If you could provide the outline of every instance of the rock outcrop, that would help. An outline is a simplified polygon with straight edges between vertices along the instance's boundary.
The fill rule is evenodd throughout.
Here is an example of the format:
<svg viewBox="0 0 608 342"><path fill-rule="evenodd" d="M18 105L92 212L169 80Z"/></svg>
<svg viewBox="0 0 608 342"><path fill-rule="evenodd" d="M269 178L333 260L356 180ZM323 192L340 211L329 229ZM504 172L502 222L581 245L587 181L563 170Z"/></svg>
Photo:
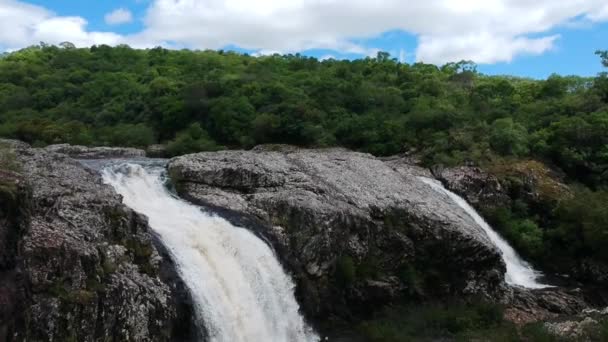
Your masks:
<svg viewBox="0 0 608 342"><path fill-rule="evenodd" d="M143 150L133 148L113 147L89 147L76 145L62 144L50 145L45 148L47 151L65 154L76 159L96 159L119 158L142 158L146 156L146 152Z"/></svg>
<svg viewBox="0 0 608 342"><path fill-rule="evenodd" d="M479 209L484 209L492 207L502 206L510 202L510 198L508 195L508 190L504 187L496 176L483 170L478 167L462 166L453 168L433 168L433 175L443 183L447 188L463 197L473 206Z"/></svg>
<svg viewBox="0 0 608 342"><path fill-rule="evenodd" d="M570 289L556 287L544 289L536 290L531 290L520 288L510 288L510 294L505 302L506 306L505 313L505 319L519 325L523 325L536 322L553 320L562 317L575 315L590 307L582 290L578 288Z"/></svg>
<svg viewBox="0 0 608 342"><path fill-rule="evenodd" d="M563 182L561 175L540 162L532 160L524 160L510 163L505 162L494 165L485 170L478 167L465 166L453 168L434 168L434 175L443 182L446 187L462 196L474 206L481 209L503 206L509 204L513 198L523 200L539 211L545 210L553 204L571 196L571 190Z"/></svg>
<svg viewBox="0 0 608 342"><path fill-rule="evenodd" d="M21 167L19 172L0 171L0 340L19 341L152 341L187 340L193 337L190 318L192 314L188 292L177 276L168 254L157 245L144 217L137 214L123 205L119 196L108 186L103 184L99 176L65 155L42 149L16 148L16 158Z"/></svg>
<svg viewBox="0 0 608 342"><path fill-rule="evenodd" d="M363 317L391 302L409 298L482 297L494 299L503 297L505 290L504 279L505 267L499 253L480 228L457 206L420 180L419 176L431 176L427 170L393 160L386 163L370 155L340 149L312 150L273 146L258 148L252 151L231 151L195 154L172 159L167 167L180 195L251 229L270 242L297 282L297 294L305 312L314 320L336 317L342 319Z"/></svg>
<svg viewBox="0 0 608 342"><path fill-rule="evenodd" d="M605 341L608 334L606 330L608 322L608 307L602 310L592 309L587 309L566 319L544 323L545 328L552 334L566 341Z"/></svg>

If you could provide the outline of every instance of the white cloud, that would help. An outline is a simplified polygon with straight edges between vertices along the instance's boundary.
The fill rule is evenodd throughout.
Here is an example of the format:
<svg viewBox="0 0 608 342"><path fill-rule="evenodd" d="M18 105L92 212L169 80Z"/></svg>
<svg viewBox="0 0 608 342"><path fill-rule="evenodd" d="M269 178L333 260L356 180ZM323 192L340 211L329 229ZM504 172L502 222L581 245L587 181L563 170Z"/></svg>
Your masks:
<svg viewBox="0 0 608 342"><path fill-rule="evenodd" d="M595 22L608 20L608 3L601 8L597 11L592 12L587 15L587 18Z"/></svg>
<svg viewBox="0 0 608 342"><path fill-rule="evenodd" d="M472 60L484 63L509 62L517 55L525 54L538 55L550 50L559 36L555 35L534 39L522 37L494 36L484 32L477 34L459 36L422 36L420 40L420 45L417 52L417 56L418 60L428 63L443 63L447 61Z"/></svg>
<svg viewBox="0 0 608 342"><path fill-rule="evenodd" d="M106 24L111 25L116 25L128 23L132 22L133 18L132 13L127 9L123 8L119 8L105 15L104 19L105 19Z"/></svg>
<svg viewBox="0 0 608 342"><path fill-rule="evenodd" d="M108 32L92 32L86 30L87 21L79 17L66 17L58 16L42 7L36 6L13 0L0 0L0 45L9 50L20 48L42 42L57 44L68 40L78 46L89 46L95 44L106 44L113 45L118 44L124 39L120 35Z"/></svg>
<svg viewBox="0 0 608 342"><path fill-rule="evenodd" d="M361 42L390 30L400 30L416 35L419 39L415 60L437 63L466 59L482 63L509 62L521 54L541 54L553 48L559 37L548 32L557 27L565 25L581 17L593 22L608 20L608 7L605 0L570 0L566 1L544 0L434 0L418 1L386 0L256 0L151 0L144 22L145 28L140 32L127 37L107 32L90 32L86 30L86 20L76 17L61 17L41 7L29 5L16 0L0 0L0 46L19 47L43 41L54 43L69 40L80 46L103 43L110 44L127 43L137 47L163 46L218 49L231 45L264 53L273 52L297 52L312 48L334 50L340 53L352 53L373 56L378 49Z"/></svg>
<svg viewBox="0 0 608 342"><path fill-rule="evenodd" d="M575 18L596 13L605 8L605 0L571 0L565 1L543 0L436 0L404 2L400 0L294 0L290 1L274 0L251 1L247 0L155 0L150 7L145 20L146 29L134 39L146 41L177 41L189 47L220 48L230 43L244 48L286 52L296 52L311 48L329 49L366 55L373 54L374 48L353 43L352 38L369 38L390 30L402 30L420 37L415 59L436 63L468 59L481 63L492 63L513 60L516 56L524 54L541 54L553 48L558 37L546 32Z"/></svg>

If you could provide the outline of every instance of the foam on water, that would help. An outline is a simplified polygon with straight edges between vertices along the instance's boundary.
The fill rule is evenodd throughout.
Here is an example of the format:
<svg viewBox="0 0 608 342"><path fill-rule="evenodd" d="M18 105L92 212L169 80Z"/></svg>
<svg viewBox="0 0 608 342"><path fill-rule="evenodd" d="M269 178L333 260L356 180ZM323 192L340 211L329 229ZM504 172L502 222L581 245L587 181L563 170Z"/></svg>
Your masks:
<svg viewBox="0 0 608 342"><path fill-rule="evenodd" d="M175 197L165 187L162 176L164 169L157 167L153 168L132 164L109 166L103 170L104 181L112 186L121 194L126 205L149 218L149 225L159 236L174 258L180 275L190 290L194 301L197 323L206 333L211 342L306 342L319 340L311 328L307 326L299 312L299 307L294 296L294 283L283 269L271 248L248 230L235 227L224 219L204 213L197 207Z"/></svg>

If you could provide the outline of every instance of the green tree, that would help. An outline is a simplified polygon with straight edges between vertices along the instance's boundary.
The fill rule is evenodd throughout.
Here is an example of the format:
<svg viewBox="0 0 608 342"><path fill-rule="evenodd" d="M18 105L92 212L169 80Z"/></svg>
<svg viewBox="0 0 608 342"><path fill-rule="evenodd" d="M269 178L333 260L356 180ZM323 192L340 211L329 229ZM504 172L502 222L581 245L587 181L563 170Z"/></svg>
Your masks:
<svg viewBox="0 0 608 342"><path fill-rule="evenodd" d="M505 155L512 155L519 156L527 154L529 150L528 147L528 133L524 126L518 123L513 122L512 118L496 119L491 126L490 141L492 148L498 152Z"/></svg>

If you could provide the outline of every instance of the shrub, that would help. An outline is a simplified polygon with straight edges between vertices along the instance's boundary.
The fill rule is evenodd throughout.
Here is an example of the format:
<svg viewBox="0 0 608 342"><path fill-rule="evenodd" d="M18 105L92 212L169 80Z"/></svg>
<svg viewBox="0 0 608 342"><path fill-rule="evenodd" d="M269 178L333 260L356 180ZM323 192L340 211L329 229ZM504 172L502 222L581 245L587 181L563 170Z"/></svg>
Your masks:
<svg viewBox="0 0 608 342"><path fill-rule="evenodd" d="M366 341L381 341L386 342L430 340L443 338L469 340L481 337L485 340L489 337L498 335L505 336L511 336L515 335L514 329L510 324L503 322L503 310L501 306L490 303L481 302L468 304L464 303L434 304L422 306L399 306L388 309L378 315L375 319L364 322L358 328Z"/></svg>
<svg viewBox="0 0 608 342"><path fill-rule="evenodd" d="M215 151L221 149L208 135L206 131L197 123L191 125L188 129L177 134L175 139L170 142L167 147L167 151L174 156L205 151Z"/></svg>

